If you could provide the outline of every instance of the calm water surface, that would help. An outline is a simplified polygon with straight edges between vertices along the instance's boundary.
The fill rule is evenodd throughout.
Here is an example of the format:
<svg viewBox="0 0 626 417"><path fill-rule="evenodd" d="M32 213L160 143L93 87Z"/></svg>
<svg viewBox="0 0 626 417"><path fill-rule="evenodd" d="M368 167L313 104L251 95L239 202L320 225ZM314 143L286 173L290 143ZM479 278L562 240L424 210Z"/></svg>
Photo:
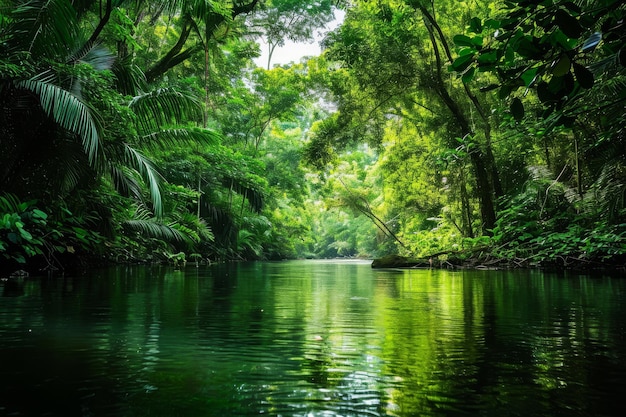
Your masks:
<svg viewBox="0 0 626 417"><path fill-rule="evenodd" d="M372 270L367 262L295 261L291 262L233 264L175 270L163 267L122 267L96 271L81 277L30 278L0 284L0 416L406 416L626 416L626 278L597 275L549 274L530 271L486 271Z"/></svg>

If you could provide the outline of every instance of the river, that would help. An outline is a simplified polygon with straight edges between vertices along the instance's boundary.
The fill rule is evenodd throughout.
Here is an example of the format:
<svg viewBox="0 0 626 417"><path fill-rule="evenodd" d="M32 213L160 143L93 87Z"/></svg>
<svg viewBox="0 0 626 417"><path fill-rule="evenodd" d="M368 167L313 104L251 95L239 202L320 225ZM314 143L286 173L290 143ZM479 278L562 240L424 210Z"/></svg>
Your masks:
<svg viewBox="0 0 626 417"><path fill-rule="evenodd" d="M626 416L626 280L618 276L518 271L375 270L365 261L290 261L222 264L187 268L181 271L166 267L119 267L95 270L81 276L34 277L0 282L0 416L168 416L512 416Z"/></svg>

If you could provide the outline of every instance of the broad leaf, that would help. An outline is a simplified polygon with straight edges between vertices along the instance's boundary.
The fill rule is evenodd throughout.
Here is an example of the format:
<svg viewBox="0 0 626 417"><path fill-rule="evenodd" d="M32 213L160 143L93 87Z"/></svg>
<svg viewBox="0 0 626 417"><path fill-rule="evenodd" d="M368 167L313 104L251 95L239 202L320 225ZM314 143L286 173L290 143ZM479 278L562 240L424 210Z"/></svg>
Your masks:
<svg viewBox="0 0 626 417"><path fill-rule="evenodd" d="M587 68L582 65L575 62L573 65L574 72L577 80L582 87L588 89L593 87L594 83L594 77L592 73Z"/></svg>
<svg viewBox="0 0 626 417"><path fill-rule="evenodd" d="M512 102L510 108L510 110L515 120L519 122L523 119L524 115L524 107L520 99L516 97L512 100Z"/></svg>

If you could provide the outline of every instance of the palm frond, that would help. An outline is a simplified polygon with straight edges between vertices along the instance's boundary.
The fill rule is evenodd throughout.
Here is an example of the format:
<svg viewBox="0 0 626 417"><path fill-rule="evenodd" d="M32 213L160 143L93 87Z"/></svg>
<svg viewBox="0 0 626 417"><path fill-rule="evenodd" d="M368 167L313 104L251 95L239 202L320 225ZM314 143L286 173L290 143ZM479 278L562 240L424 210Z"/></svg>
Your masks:
<svg viewBox="0 0 626 417"><path fill-rule="evenodd" d="M138 117L142 128L147 132L153 130L153 127L159 127L173 123L176 124L182 124L192 120L199 120L202 116L202 109L201 104L195 96L170 87L159 89L140 95L134 97L128 105Z"/></svg>
<svg viewBox="0 0 626 417"><path fill-rule="evenodd" d="M198 218L195 214L188 212L180 212L174 216L176 220L176 224L180 224L194 231L200 241L214 241L215 237L211 229L207 224L202 218Z"/></svg>
<svg viewBox="0 0 626 417"><path fill-rule="evenodd" d="M32 0L25 2L21 2L16 9L12 11L11 16L13 23L11 27L13 34L12 39L22 44L22 48L36 56L63 57L67 55L67 47L74 44L78 38L77 33L79 26L76 12L69 0Z"/></svg>
<svg viewBox="0 0 626 417"><path fill-rule="evenodd" d="M219 206L214 204L205 197L207 196L202 196L200 202L201 211L200 212L201 217L206 220L214 234L222 241L229 241L235 238L235 234L237 230L233 213L228 208Z"/></svg>
<svg viewBox="0 0 626 417"><path fill-rule="evenodd" d="M132 220L127 220L122 223L123 230L127 233L131 232L140 234L144 237L159 239L174 243L189 243L189 238L185 234L173 227L156 221L152 219L130 219Z"/></svg>
<svg viewBox="0 0 626 417"><path fill-rule="evenodd" d="M99 145L99 139L98 128L90 110L87 105L70 92L47 81L35 77L28 80L21 81L17 83L18 87L31 91L38 96L41 106L45 113L55 121L58 125L67 130L80 136L82 140L83 148L88 156L89 162L94 163L97 156Z"/></svg>
<svg viewBox="0 0 626 417"><path fill-rule="evenodd" d="M68 59L70 61L77 61L89 65L98 71L107 70L111 70L116 60L116 56L103 46L92 42L85 45Z"/></svg>
<svg viewBox="0 0 626 417"><path fill-rule="evenodd" d="M243 229L238 232L237 236L236 247L238 251L243 251L247 250L253 253L256 257L260 257L263 252L262 244L258 240L256 236L253 232L248 230Z"/></svg>
<svg viewBox="0 0 626 417"><path fill-rule="evenodd" d="M136 96L140 90L144 90L147 86L146 76L138 65L134 64L130 56L120 60L116 60L111 68L115 76L117 89L123 94L132 96Z"/></svg>
<svg viewBox="0 0 626 417"><path fill-rule="evenodd" d="M152 162L152 161L138 151L125 143L126 162L138 171L142 176L148 187L156 217L162 217L162 202L159 181L160 176Z"/></svg>
<svg viewBox="0 0 626 417"><path fill-rule="evenodd" d="M127 167L110 164L109 167L109 173L113 182L114 188L123 196L128 197L132 196L140 201L142 197L142 191L140 182L129 171Z"/></svg>
<svg viewBox="0 0 626 417"><path fill-rule="evenodd" d="M258 213L262 210L264 205L265 197L262 191L251 185L244 182L237 178L225 178L223 182L223 186L230 187L234 191L243 196L247 200L251 210Z"/></svg>
<svg viewBox="0 0 626 417"><path fill-rule="evenodd" d="M172 146L186 145L188 144L201 143L205 145L214 146L220 143L221 135L216 131L211 129L191 128L171 128L161 130L145 135L141 139L141 144L150 149L165 149Z"/></svg>
<svg viewBox="0 0 626 417"><path fill-rule="evenodd" d="M14 212L23 211L20 207L21 203L19 199L16 195L9 193L3 193L0 197L0 213L4 214L6 213L10 213Z"/></svg>
<svg viewBox="0 0 626 417"><path fill-rule="evenodd" d="M599 209L605 219L612 223L616 223L623 220L620 215L626 207L626 178L624 177L625 167L620 161L609 161L603 168L597 180L591 189L590 193L590 197L586 198L590 201L590 206L595 209Z"/></svg>
<svg viewBox="0 0 626 417"><path fill-rule="evenodd" d="M57 181L54 185L54 189L65 195L69 193L88 177L92 171L91 165L87 164L84 153L82 151L80 144L70 140L64 140L57 144L57 148L58 152L51 156L46 162L47 167L46 171L56 175L48 181Z"/></svg>

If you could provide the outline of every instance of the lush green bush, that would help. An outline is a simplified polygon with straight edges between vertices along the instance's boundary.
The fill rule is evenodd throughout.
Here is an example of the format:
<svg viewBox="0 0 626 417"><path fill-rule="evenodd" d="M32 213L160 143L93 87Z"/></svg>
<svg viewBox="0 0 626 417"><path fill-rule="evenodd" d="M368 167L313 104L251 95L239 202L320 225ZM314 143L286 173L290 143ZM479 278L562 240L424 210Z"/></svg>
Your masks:
<svg viewBox="0 0 626 417"><path fill-rule="evenodd" d="M72 256L88 254L92 256L100 252L100 246L104 239L94 228L93 224L96 219L75 215L65 207L54 207L44 211L37 207L37 200L21 201L14 195L10 194L0 195L0 253L6 261L4 269L16 268L27 263L38 266L43 269L54 269L63 267L58 255L66 254Z"/></svg>

